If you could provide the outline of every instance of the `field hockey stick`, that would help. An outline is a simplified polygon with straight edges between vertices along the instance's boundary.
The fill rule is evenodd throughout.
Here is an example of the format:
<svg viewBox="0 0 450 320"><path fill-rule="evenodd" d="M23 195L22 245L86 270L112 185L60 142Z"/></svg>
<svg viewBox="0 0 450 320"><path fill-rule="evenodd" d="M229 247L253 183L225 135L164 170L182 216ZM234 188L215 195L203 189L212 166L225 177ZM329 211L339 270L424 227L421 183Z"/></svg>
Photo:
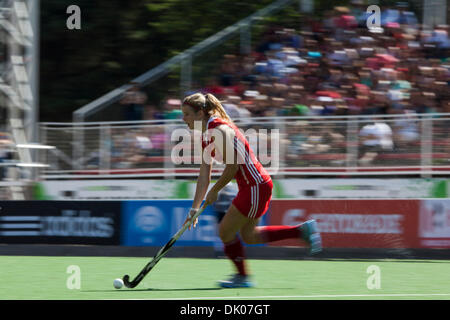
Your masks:
<svg viewBox="0 0 450 320"><path fill-rule="evenodd" d="M204 206L199 209L191 218L188 222L184 224L176 234L161 248L153 258L140 272L131 282L129 275L125 275L123 278L124 285L128 288L133 288L137 286L142 280L165 255L171 248L174 244L181 236L185 231L195 220L205 209L208 206Z"/></svg>

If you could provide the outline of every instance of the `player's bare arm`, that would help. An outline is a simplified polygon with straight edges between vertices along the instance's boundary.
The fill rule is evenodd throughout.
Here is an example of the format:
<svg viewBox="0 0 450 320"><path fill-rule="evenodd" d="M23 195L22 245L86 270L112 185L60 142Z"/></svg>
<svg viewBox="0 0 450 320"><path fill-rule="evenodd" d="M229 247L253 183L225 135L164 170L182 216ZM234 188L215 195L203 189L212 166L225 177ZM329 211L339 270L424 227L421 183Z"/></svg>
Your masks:
<svg viewBox="0 0 450 320"><path fill-rule="evenodd" d="M207 191L211 181L211 177L212 165L202 161L200 167L200 171L196 186L196 189L193 202L192 207L184 223L188 222L193 214L199 209ZM198 222L198 218L193 221L192 225L187 228L190 230L191 226L195 228Z"/></svg>
<svg viewBox="0 0 450 320"><path fill-rule="evenodd" d="M234 178L239 167L236 153L233 147L234 141L234 131L230 127L223 125L216 127L215 147L215 151L219 152L226 166L221 176L208 193L205 200L205 204L210 204L214 203L217 199L219 191L222 189ZM219 140L217 136L220 136ZM232 152L232 155L228 154Z"/></svg>
<svg viewBox="0 0 450 320"><path fill-rule="evenodd" d="M211 178L212 164L208 164L208 163L203 162L200 166L200 170L199 175L197 182L196 189L195 193L192 208L197 209L200 207L203 200L210 184L211 180Z"/></svg>

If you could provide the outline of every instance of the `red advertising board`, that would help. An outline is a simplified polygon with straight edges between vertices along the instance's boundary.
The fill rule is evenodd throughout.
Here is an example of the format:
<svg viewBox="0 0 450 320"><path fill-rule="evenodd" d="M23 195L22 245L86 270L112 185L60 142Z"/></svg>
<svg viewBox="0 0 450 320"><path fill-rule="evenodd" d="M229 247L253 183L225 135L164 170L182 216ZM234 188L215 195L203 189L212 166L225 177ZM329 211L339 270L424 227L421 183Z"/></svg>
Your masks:
<svg viewBox="0 0 450 320"><path fill-rule="evenodd" d="M426 247L419 241L419 211L421 200L392 200L388 199L372 200L274 200L271 203L269 219L269 225L295 225L314 218L318 223L319 230L322 234L323 246L327 248L415 248ZM284 240L271 243L272 246L303 246L298 240Z"/></svg>

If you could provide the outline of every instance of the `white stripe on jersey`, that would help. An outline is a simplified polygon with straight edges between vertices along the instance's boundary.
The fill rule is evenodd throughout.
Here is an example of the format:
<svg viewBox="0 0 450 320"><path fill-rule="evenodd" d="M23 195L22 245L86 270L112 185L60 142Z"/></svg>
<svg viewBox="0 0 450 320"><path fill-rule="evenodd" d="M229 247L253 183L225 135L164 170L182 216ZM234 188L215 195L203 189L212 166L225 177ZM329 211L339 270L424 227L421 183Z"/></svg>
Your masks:
<svg viewBox="0 0 450 320"><path fill-rule="evenodd" d="M253 161L251 160L249 155L247 151L244 151L246 155L246 159L249 160L246 162L247 168L248 166L249 171L253 173L253 175L252 175L257 183L262 183L263 181L261 174L258 171L254 165Z"/></svg>
<svg viewBox="0 0 450 320"><path fill-rule="evenodd" d="M250 166L249 165L248 161L248 157L242 150L238 145L236 145L236 149L237 151L244 160L246 166L249 172L255 181L256 182L258 182L257 176L257 172Z"/></svg>
<svg viewBox="0 0 450 320"><path fill-rule="evenodd" d="M235 145L236 149L245 160L245 163L256 183L263 183L263 179L260 173L259 173L251 160L249 153L244 147L242 144L243 143L236 138L235 139Z"/></svg>
<svg viewBox="0 0 450 320"><path fill-rule="evenodd" d="M254 217L255 217L259 207L259 201L260 197L259 192L259 185L256 185L257 197L256 207Z"/></svg>
<svg viewBox="0 0 450 320"><path fill-rule="evenodd" d="M245 180L248 185L249 183L249 182L244 170L242 166L240 165L239 164L239 168L241 172L241 173Z"/></svg>
<svg viewBox="0 0 450 320"><path fill-rule="evenodd" d="M254 188L253 185L250 189L251 194L251 198L250 201L251 205L248 215L249 219L252 215L254 210L253 204L254 202Z"/></svg>
<svg viewBox="0 0 450 320"><path fill-rule="evenodd" d="M249 214L249 218L253 218L255 217L258 210L259 204L259 185L256 185L251 187L252 201L251 200L252 206Z"/></svg>
<svg viewBox="0 0 450 320"><path fill-rule="evenodd" d="M253 191L253 195L252 206L251 214L248 216L251 218L253 218L256 213L257 209L257 201L258 197L256 185L252 187Z"/></svg>

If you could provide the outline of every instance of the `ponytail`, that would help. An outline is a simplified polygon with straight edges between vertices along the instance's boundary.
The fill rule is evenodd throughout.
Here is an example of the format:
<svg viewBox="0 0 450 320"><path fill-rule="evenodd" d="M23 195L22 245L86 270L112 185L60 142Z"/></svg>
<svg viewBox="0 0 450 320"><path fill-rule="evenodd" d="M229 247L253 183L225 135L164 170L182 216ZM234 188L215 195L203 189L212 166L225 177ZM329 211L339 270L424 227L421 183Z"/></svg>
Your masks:
<svg viewBox="0 0 450 320"><path fill-rule="evenodd" d="M208 93L208 94L205 95L205 108L208 114L211 116L215 115L222 119L232 123L231 119L226 112L221 103L214 95Z"/></svg>

